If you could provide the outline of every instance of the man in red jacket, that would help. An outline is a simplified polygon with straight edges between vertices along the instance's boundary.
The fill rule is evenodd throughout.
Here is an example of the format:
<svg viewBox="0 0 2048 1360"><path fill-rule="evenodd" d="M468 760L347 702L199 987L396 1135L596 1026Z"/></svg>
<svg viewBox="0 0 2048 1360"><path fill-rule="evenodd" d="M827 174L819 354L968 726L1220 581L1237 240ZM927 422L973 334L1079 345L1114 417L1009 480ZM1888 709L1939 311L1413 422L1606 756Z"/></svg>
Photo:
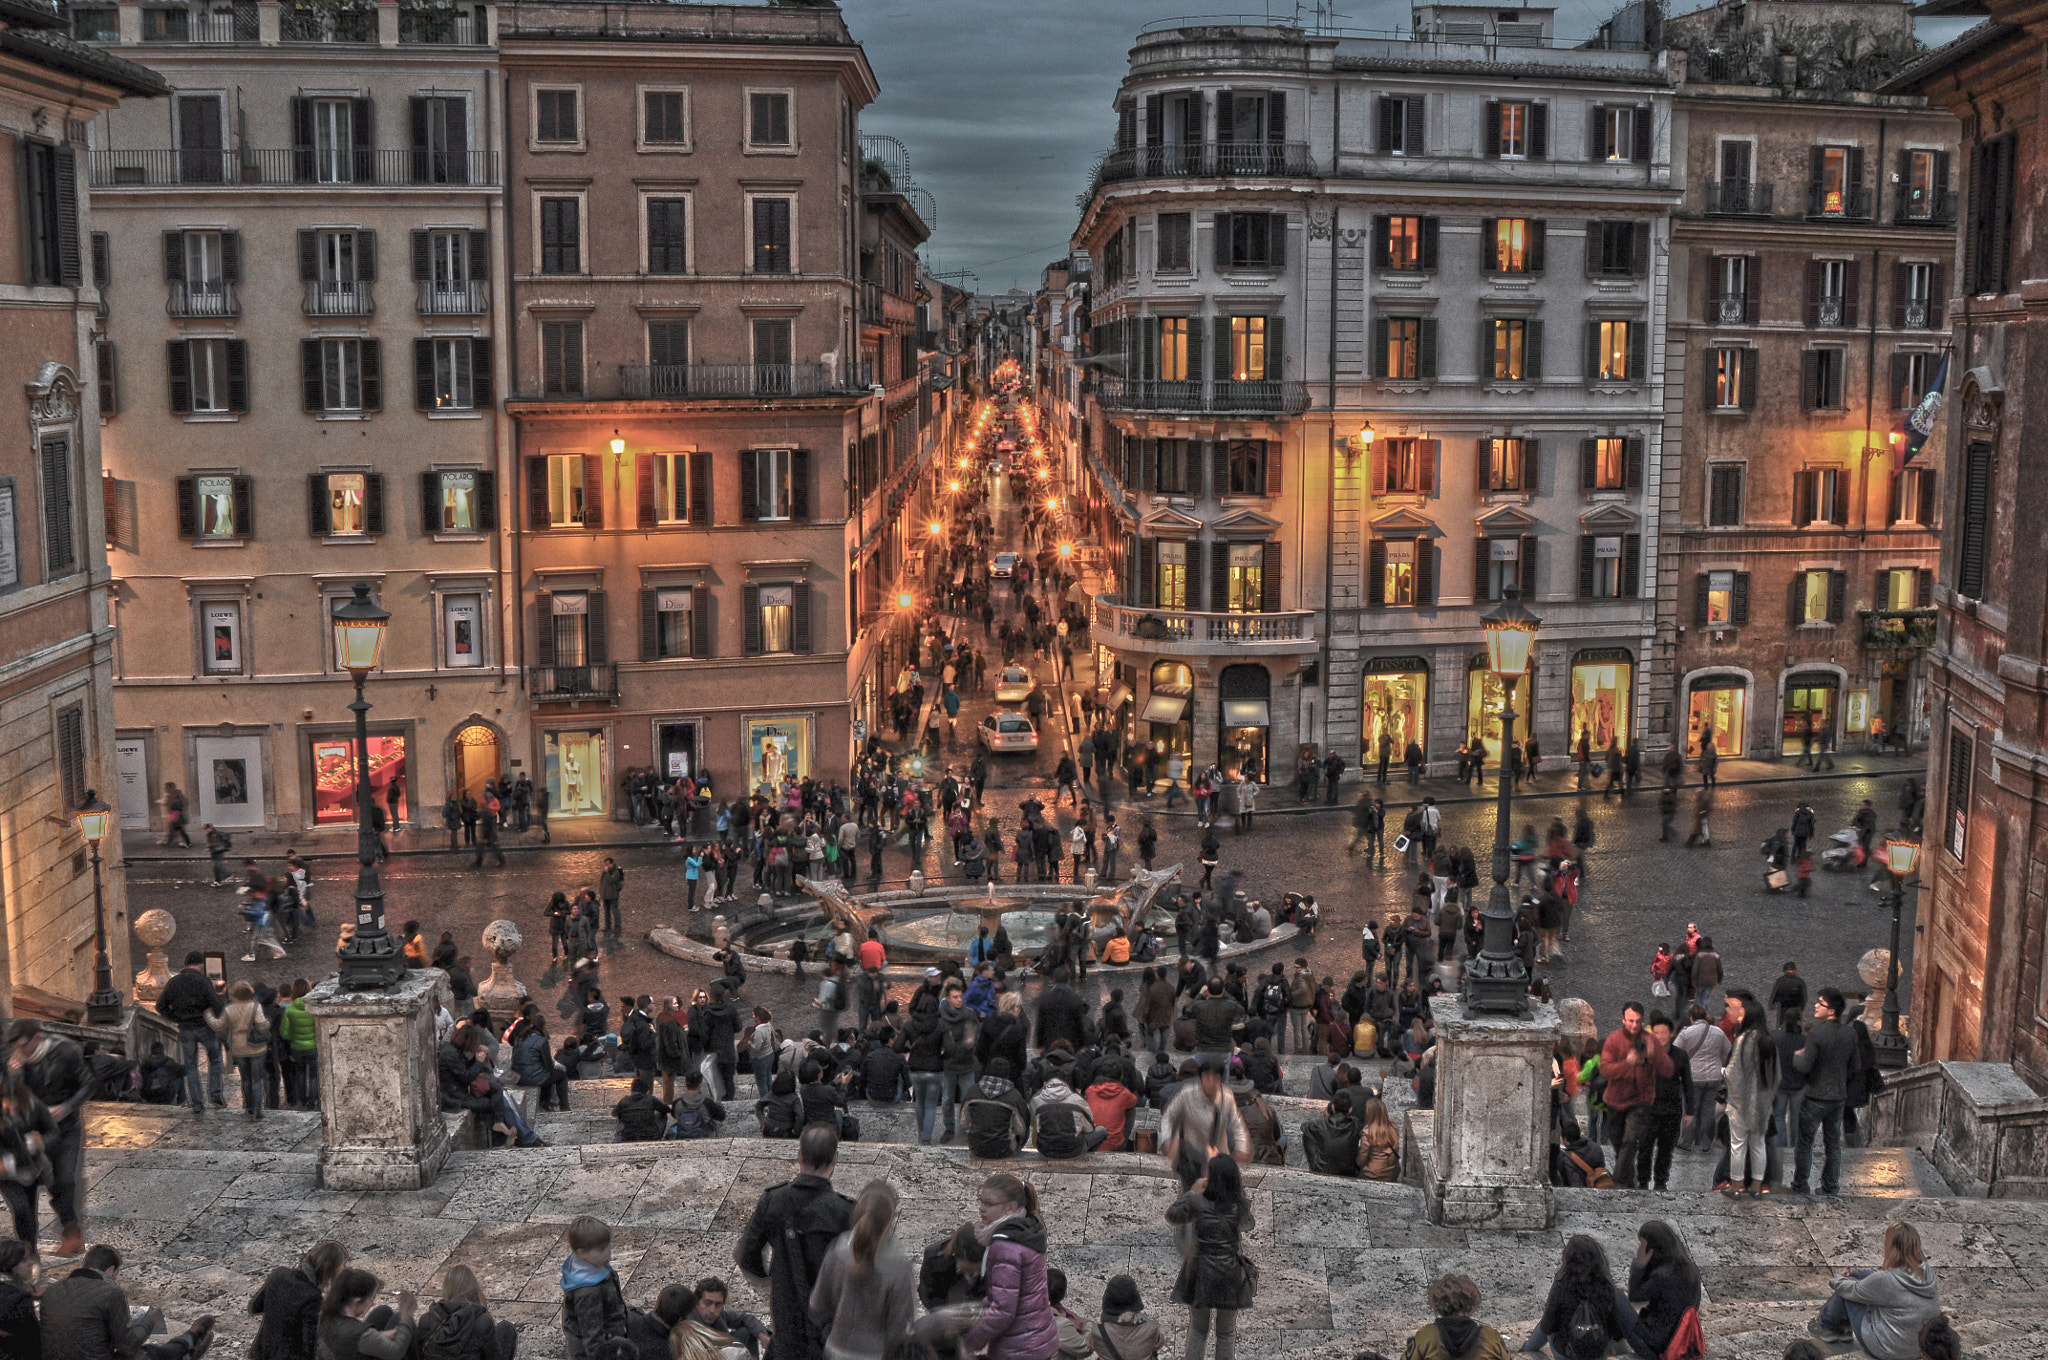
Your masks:
<svg viewBox="0 0 2048 1360"><path fill-rule="evenodd" d="M1637 1149L1650 1133L1657 1078L1673 1076L1673 1061L1664 1043L1644 1027L1644 1011L1640 1003L1630 1002L1624 1009L1621 1027L1608 1036L1602 1048L1600 1074L1606 1082L1602 1100L1608 1110L1608 1127L1617 1154L1614 1166L1616 1183L1632 1189Z"/></svg>

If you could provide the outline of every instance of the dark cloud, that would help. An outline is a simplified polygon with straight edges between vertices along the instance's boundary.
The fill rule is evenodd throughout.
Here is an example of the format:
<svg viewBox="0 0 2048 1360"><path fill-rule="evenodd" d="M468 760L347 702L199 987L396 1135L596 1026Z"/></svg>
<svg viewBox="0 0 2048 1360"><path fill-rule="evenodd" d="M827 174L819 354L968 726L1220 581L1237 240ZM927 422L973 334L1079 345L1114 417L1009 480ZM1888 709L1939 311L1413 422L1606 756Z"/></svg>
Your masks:
<svg viewBox="0 0 2048 1360"><path fill-rule="evenodd" d="M1233 10L1308 20L1316 7L1306 0L1092 0L841 0L848 25L863 44L882 87L881 97L862 117L864 131L895 136L908 148L914 180L937 198L938 227L926 253L941 270L973 269L984 292L1034 286L1042 266L1064 254L1090 170L1114 136L1114 94L1127 69L1129 48L1145 24L1187 13ZM1397 0L1337 0L1338 21L1345 29L1403 33L1411 27L1409 7ZM1584 38L1618 7L1618 0L1569 0L1558 7L1557 30L1566 39Z"/></svg>

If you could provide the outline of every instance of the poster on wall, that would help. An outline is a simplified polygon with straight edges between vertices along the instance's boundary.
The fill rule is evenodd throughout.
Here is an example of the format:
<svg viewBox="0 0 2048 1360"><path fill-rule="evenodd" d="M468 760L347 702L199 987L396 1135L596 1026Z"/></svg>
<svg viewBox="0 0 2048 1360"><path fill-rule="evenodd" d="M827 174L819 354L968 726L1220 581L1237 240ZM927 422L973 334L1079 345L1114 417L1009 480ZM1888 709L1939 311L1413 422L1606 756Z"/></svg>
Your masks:
<svg viewBox="0 0 2048 1360"><path fill-rule="evenodd" d="M1845 708L1845 720L1846 730L1851 733L1863 733L1869 730L1869 692L1866 688L1848 691Z"/></svg>
<svg viewBox="0 0 2048 1360"><path fill-rule="evenodd" d="M239 648L239 604L208 604L203 607L205 667L209 673L237 673L242 669Z"/></svg>
<svg viewBox="0 0 2048 1360"><path fill-rule="evenodd" d="M452 595L445 600L446 632L446 664L450 667L480 667L483 663L481 644L481 597L477 595Z"/></svg>
<svg viewBox="0 0 2048 1360"><path fill-rule="evenodd" d="M11 480L0 481L0 590L17 586L20 580L16 522L15 485Z"/></svg>

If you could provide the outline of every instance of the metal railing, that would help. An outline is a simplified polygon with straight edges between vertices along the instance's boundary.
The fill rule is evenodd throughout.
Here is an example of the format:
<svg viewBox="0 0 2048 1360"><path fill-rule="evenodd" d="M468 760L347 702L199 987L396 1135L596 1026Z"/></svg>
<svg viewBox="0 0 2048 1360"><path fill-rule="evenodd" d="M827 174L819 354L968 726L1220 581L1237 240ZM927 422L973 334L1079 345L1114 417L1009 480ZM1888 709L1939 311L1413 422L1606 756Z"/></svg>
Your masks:
<svg viewBox="0 0 2048 1360"><path fill-rule="evenodd" d="M437 281L427 280L418 282L416 304L418 314L433 316L468 316L485 314L488 306L488 282L481 280L455 281Z"/></svg>
<svg viewBox="0 0 2048 1360"><path fill-rule="evenodd" d="M1101 160L1094 176L1094 185L1134 179L1155 178L1202 178L1243 176L1303 177L1316 175L1315 163L1307 142L1268 142L1222 143L1205 142L1146 146L1109 151Z"/></svg>
<svg viewBox="0 0 2048 1360"><path fill-rule="evenodd" d="M533 702L617 701L619 694L616 665L608 663L566 666L545 666L527 667L526 672L529 695Z"/></svg>
<svg viewBox="0 0 2048 1360"><path fill-rule="evenodd" d="M1816 309L1816 324L1825 327L1838 327L1844 324L1846 310L1844 297L1838 296L1824 296L1818 299Z"/></svg>
<svg viewBox="0 0 2048 1360"><path fill-rule="evenodd" d="M1705 214L1717 216L1770 216L1773 205L1773 184L1747 181L1708 182Z"/></svg>
<svg viewBox="0 0 2048 1360"><path fill-rule="evenodd" d="M230 4L144 8L142 15L142 40L147 43L194 43L209 44L250 43L259 41L258 5L252 0L235 0Z"/></svg>
<svg viewBox="0 0 2048 1360"><path fill-rule="evenodd" d="M1956 221L1955 193L1945 188L1924 192L1916 198L1911 185L1898 185L1894 222L1901 225L1950 226Z"/></svg>
<svg viewBox="0 0 2048 1360"><path fill-rule="evenodd" d="M745 398L763 399L865 393L866 365L855 365L851 372L818 363L799 364L726 364L620 365L620 396L629 399Z"/></svg>
<svg viewBox="0 0 2048 1360"><path fill-rule="evenodd" d="M1310 403L1306 383L1286 380L1211 381L1205 380L1178 381L1134 379L1103 375L1096 389L1100 404L1111 410L1202 413L1229 412L1295 415L1307 410Z"/></svg>
<svg viewBox="0 0 2048 1360"><path fill-rule="evenodd" d="M1716 298L1717 323L1735 325L1746 324L1748 320L1746 295L1741 294L1723 294Z"/></svg>
<svg viewBox="0 0 2048 1360"><path fill-rule="evenodd" d="M489 43L488 12L482 6L455 8L437 6L401 7L399 14L399 40L401 44L483 46Z"/></svg>
<svg viewBox="0 0 2048 1360"><path fill-rule="evenodd" d="M1891 651L1922 649L1933 646L1938 638L1937 611L1931 608L1896 611L1888 610L1865 611L1861 643L1868 650Z"/></svg>
<svg viewBox="0 0 2048 1360"><path fill-rule="evenodd" d="M231 317L239 315L239 301L235 284L222 281L207 282L173 282L168 286L167 312L170 316L181 318Z"/></svg>
<svg viewBox="0 0 2048 1360"><path fill-rule="evenodd" d="M373 314L372 289L368 282L343 282L314 280L305 282L303 309L305 316L367 317Z"/></svg>
<svg viewBox="0 0 2048 1360"><path fill-rule="evenodd" d="M1267 613L1216 612L1124 605L1116 594L1097 595L1093 629L1098 633L1140 640L1236 646L1264 643L1295 643L1313 640L1314 611L1279 611Z"/></svg>
<svg viewBox="0 0 2048 1360"><path fill-rule="evenodd" d="M378 41L376 10L371 6L358 9L286 8L280 14L280 40L287 42L359 44L372 44Z"/></svg>
<svg viewBox="0 0 2048 1360"><path fill-rule="evenodd" d="M107 149L88 152L92 187L148 187L186 184L309 185L392 187L400 186L495 185L498 181L497 153L355 148L332 150L303 146L284 149Z"/></svg>
<svg viewBox="0 0 2048 1360"><path fill-rule="evenodd" d="M1920 298L1911 298L1904 303L1902 321L1905 329L1927 329L1931 319L1931 306L1928 299Z"/></svg>
<svg viewBox="0 0 2048 1360"><path fill-rule="evenodd" d="M1874 194L1868 186L1848 186L1832 190L1820 183L1811 183L1808 187L1806 214L1809 218L1864 221L1873 218Z"/></svg>

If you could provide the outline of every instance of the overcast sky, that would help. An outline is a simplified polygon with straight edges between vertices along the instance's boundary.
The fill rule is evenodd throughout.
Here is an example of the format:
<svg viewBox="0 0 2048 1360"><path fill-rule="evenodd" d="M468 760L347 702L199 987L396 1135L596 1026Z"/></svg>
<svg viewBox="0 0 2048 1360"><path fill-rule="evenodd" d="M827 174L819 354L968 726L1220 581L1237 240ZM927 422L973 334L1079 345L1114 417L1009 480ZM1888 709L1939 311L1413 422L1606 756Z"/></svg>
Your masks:
<svg viewBox="0 0 2048 1360"><path fill-rule="evenodd" d="M1295 0L1174 0L841 0L843 12L877 74L883 93L862 116L863 131L897 136L909 150L912 178L936 197L938 224L926 256L938 270L973 270L979 278L963 283L988 293L1035 287L1043 265L1064 255L1088 172L1114 135L1112 102L1136 34L1148 22L1192 13L1248 12L1293 18ZM1344 27L1402 31L1410 26L1406 0L1335 0ZM1562 0L1558 7L1559 36L1581 39L1618 8L1620 0ZM1679 0L1672 8L1680 13L1699 7L1693 0ZM1939 42L1952 34L1923 31L1923 38ZM1313 13L1313 0L1302 0L1303 15Z"/></svg>

